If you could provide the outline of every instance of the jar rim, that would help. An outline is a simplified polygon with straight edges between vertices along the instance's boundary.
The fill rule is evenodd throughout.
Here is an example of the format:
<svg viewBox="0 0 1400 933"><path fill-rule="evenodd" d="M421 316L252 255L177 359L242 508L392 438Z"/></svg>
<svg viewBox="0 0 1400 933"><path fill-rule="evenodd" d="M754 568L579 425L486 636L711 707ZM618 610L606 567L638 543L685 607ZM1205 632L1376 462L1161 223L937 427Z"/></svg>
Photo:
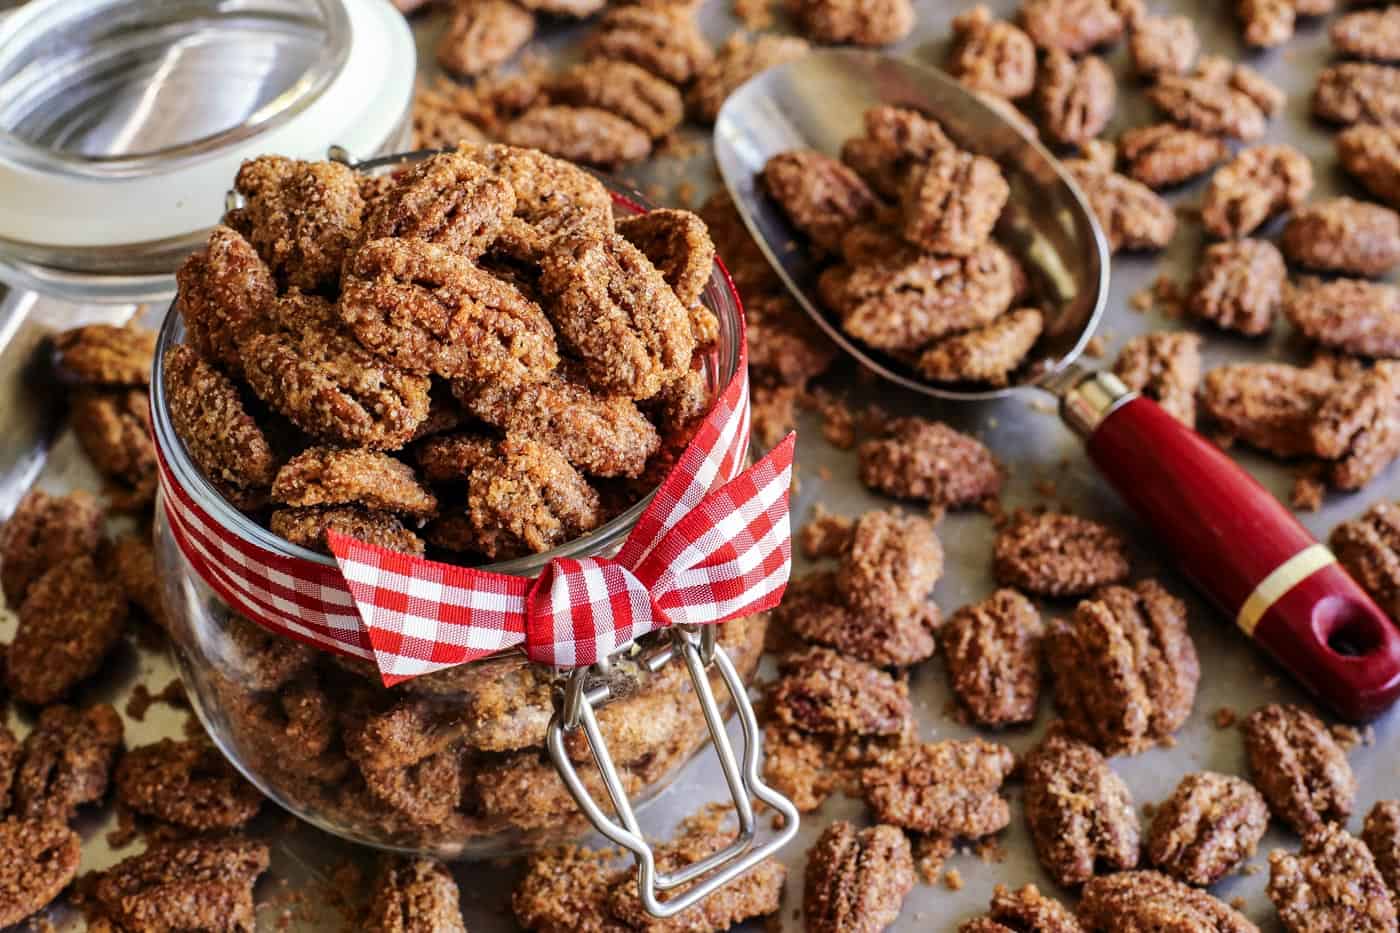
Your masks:
<svg viewBox="0 0 1400 933"><path fill-rule="evenodd" d="M151 379L152 425L155 441L174 479L216 523L280 557L310 561L325 567L338 566L333 558L282 539L233 506L195 465L171 420L163 378L164 357L169 348L183 343L184 329L176 297L170 303L159 330ZM477 566L480 570L520 576L537 576L553 559L590 556L621 544L656 495L654 488L617 516L592 531L545 552ZM738 291L718 255L700 301L719 319L719 337L712 355L715 367L715 398L739 371L743 338L743 307ZM589 170L605 185L615 204L640 214L655 208L644 195L607 174ZM357 171L372 171L427 158L440 150L422 150L383 156L354 165Z"/></svg>

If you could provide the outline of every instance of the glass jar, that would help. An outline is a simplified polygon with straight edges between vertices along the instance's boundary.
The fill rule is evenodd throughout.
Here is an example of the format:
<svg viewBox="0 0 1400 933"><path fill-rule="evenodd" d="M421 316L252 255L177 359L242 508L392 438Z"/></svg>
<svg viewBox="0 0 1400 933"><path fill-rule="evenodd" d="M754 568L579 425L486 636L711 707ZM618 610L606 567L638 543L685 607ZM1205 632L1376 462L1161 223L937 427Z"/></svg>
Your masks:
<svg viewBox="0 0 1400 933"><path fill-rule="evenodd" d="M578 836L590 827L545 751L546 732L567 678L512 651L385 688L371 663L325 653L272 633L237 615L193 570L174 539L163 508L156 508L158 557L175 658L196 713L226 756L267 796L314 825L359 843L447 858L484 857L515 853ZM711 735L687 667L677 659L651 672L643 646L613 663L608 682L620 698L599 707L596 719L629 799L645 800L664 787ZM162 328L152 386L153 428L174 480L224 529L279 555L330 565L330 558L289 544L235 509L200 475L174 431L164 398L161 362L166 349L185 340L183 322L171 309ZM717 395L740 366L741 310L731 284L717 265L702 299L720 320L719 339L706 364L708 382ZM589 534L546 553L491 565L487 570L536 577L553 558L614 555L649 502L648 497ZM745 682L754 674L762 651L767 617L755 616L725 624L718 641ZM583 729L566 733L568 759L582 764L592 759ZM576 769L595 799L608 799L598 771L590 765ZM641 209L609 182L618 211ZM387 172L401 161L384 159L361 168ZM728 694L713 668L708 677L717 696Z"/></svg>

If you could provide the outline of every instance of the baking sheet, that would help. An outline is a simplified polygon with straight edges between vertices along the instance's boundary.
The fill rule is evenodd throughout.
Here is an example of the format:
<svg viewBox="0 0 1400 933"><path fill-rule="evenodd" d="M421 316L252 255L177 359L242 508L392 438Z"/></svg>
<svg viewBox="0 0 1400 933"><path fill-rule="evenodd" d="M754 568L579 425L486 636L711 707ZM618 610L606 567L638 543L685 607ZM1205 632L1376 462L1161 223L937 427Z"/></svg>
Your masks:
<svg viewBox="0 0 1400 933"><path fill-rule="evenodd" d="M1245 764L1239 733L1212 725L1213 714L1224 707L1244 714L1262 703L1306 699L1222 617L1204 605L1161 563L1150 534L1134 523L1090 466L1075 438L1057 420L1046 396L1033 394L962 407L879 388L851 377L847 386L854 402L878 401L892 411L942 418L981 437L1012 470L1003 501L1007 508L1050 501L1126 528L1135 542L1137 575L1158 575L1192 606L1192 632L1201 656L1202 681L1194 713L1173 747L1113 761L1140 805L1162 801L1184 773L1205 768L1243 775ZM289 820L270 806L259 823L274 838L273 868L259 887L261 928L301 931L350 928L344 905L354 906L363 889L340 870L348 863L369 866L370 854ZM1002 838L1003 861L990 864L969 853L956 854L946 864L961 876L962 890L920 885L909 898L895 930L949 930L986 907L994 885L1034 883L1055 890L1030 851L1017 788L1012 785L1013 822ZM1246 59L1289 92L1288 108L1270 127L1268 140L1290 142L1314 159L1320 196L1348 188L1335 165L1330 131L1309 121L1307 92L1329 56L1324 24L1310 23L1284 48ZM1200 252L1200 228L1188 219L1162 257L1115 257L1109 307L1100 331L1111 357L1131 335L1179 325L1158 314L1130 311L1129 298L1163 273L1184 283ZM794 500L794 518L800 523L818 501L834 512L852 516L890 503L865 492L856 480L854 454L833 449L821 437L814 418L803 417L798 450L800 488ZM943 520L939 530L947 555L947 572L933 596L945 613L989 593L992 525L981 513L956 513ZM513 930L508 896L517 868L510 865L457 865L466 924L475 933ZM1375 800L1400 795L1400 712L1376 722L1374 742L1350 755L1362 784L1352 829ZM660 202L687 188L694 207L717 182L709 155L700 147L692 157L669 156L619 173ZM174 676L168 660L130 644L108 667L108 675L80 695L80 702L112 701L120 710L138 680L155 692ZM723 796L723 783L713 761L701 755L642 817L648 830L665 829L705 801ZM804 820L799 838L781 857L791 869L779 929L798 932L805 850L833 818L864 818L860 801L836 797ZM945 714L951 700L939 660L917 668L910 683L922 740L978 735ZM1245 912L1266 931L1280 928L1264 893L1269 850L1296 846L1296 839L1276 828L1264 840L1249 872L1229 878L1213 890L1226 901L1242 897ZM1245 58L1229 3L1183 2L1153 4L1153 13L1180 12L1194 17L1206 51ZM1323 510L1300 517L1320 537L1376 500L1400 494L1400 467L1392 467L1361 494L1329 497ZM1271 340L1260 343L1211 334L1204 347L1206 367L1241 359L1300 359L1282 325ZM949 20L963 6L922 0L917 33L898 50L935 65L943 59ZM60 437L38 480L48 490L100 487L69 435ZM1122 80L1117 115L1107 136L1154 119L1138 85L1127 75L1126 52L1121 46L1108 58ZM110 811L83 816L84 869L102 869L132 851L112 852L103 837L115 824ZM135 746L180 733L185 715L156 704L141 723L127 719L127 745ZM1292 469L1237 449L1231 452L1275 494L1287 498ZM707 0L701 14L706 31L717 42L737 26L724 0ZM1019 753L1033 745L1053 716L1047 696L1035 728L996 735ZM131 313L90 309L74 312L41 302L33 313L44 328L73 313L83 318ZM431 48L438 17L415 18L426 73L432 71ZM540 50L574 43L587 28L549 28ZM1200 201L1200 183L1170 197L1186 213ZM0 415L22 403L8 381L0 387ZM70 912L57 908L49 917L63 930L83 929ZM14 619L0 613L0 642L12 636ZM999 15L1014 14L1015 2L1000 0L990 4ZM9 719L22 735L29 726L12 711Z"/></svg>

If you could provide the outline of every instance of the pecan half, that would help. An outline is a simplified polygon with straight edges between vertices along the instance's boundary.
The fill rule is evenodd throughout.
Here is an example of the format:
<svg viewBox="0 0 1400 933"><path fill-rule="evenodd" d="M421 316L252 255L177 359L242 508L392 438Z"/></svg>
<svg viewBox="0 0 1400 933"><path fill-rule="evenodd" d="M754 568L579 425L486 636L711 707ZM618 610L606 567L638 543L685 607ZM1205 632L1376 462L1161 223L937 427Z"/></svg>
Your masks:
<svg viewBox="0 0 1400 933"><path fill-rule="evenodd" d="M1384 275L1400 263L1400 215L1388 208L1346 197L1337 197L1302 206L1296 210L1283 231L1280 241L1282 252L1294 264L1317 270L1372 277Z"/></svg>
<svg viewBox="0 0 1400 933"><path fill-rule="evenodd" d="M1337 381L1331 373L1315 368L1305 368L1277 363L1254 363L1219 366L1206 374L1200 398L1202 409L1227 435L1285 459L1313 454L1309 428L1319 406L1335 388Z"/></svg>
<svg viewBox="0 0 1400 933"><path fill-rule="evenodd" d="M1295 208L1303 202L1313 188L1313 170L1308 158L1292 147L1284 145L1262 145L1243 150L1212 176L1202 200L1202 221L1208 231L1223 238L1248 236L1275 214Z"/></svg>
<svg viewBox="0 0 1400 933"><path fill-rule="evenodd" d="M654 140L664 137L679 125L684 115L684 104L680 91L673 85L631 62L598 59L576 65L554 81L549 88L550 100L575 107L594 108L610 112L642 129Z"/></svg>
<svg viewBox="0 0 1400 933"><path fill-rule="evenodd" d="M1279 309L1283 306L1287 273L1282 254L1270 241L1258 239L1240 239L1210 245L1205 250L1191 286L1187 307L1192 316L1211 323L1222 329L1250 336L1261 336L1271 331ZM1295 298L1290 290L1290 303Z"/></svg>
<svg viewBox="0 0 1400 933"><path fill-rule="evenodd" d="M1196 418L1196 393L1201 377L1200 336L1188 331L1148 333L1132 338L1124 346L1114 365L1114 372L1126 386L1158 402L1164 410L1188 426L1194 427Z"/></svg>
<svg viewBox="0 0 1400 933"><path fill-rule="evenodd" d="M1121 536L1103 524L1074 515L1058 513L1033 513L1021 511L998 532L994 548L994 572L999 583L1042 595L1062 597L1084 594L1098 587L1123 580L1130 570L1126 544Z"/></svg>
<svg viewBox="0 0 1400 933"><path fill-rule="evenodd" d="M1207 172L1230 157L1229 147L1221 137L1167 123L1160 123L1125 131L1118 140L1119 151L1127 165L1127 175L1155 190L1181 184Z"/></svg>
<svg viewBox="0 0 1400 933"><path fill-rule="evenodd" d="M762 71L800 58L810 51L810 43L798 37L764 33L754 37L735 32L721 46L713 61L698 73L686 97L688 109L696 120L710 125L715 121L724 102L737 88Z"/></svg>
<svg viewBox="0 0 1400 933"><path fill-rule="evenodd" d="M1058 50L1074 55L1081 55L1095 48L1115 42L1121 37L1125 26L1124 18L1119 9L1107 0L1023 0L1019 15L1022 27L1038 47L1047 50Z"/></svg>
<svg viewBox="0 0 1400 933"><path fill-rule="evenodd" d="M910 34L916 22L916 15L911 0L787 0L788 13L796 23L798 31L814 42L825 44L853 44L863 46L882 46L898 42Z"/></svg>
<svg viewBox="0 0 1400 933"><path fill-rule="evenodd" d="M644 159L651 154L651 139L643 129L630 121L607 110L589 106L540 106L527 111L504 127L500 136L504 142L523 148L535 149L572 162L607 168Z"/></svg>
<svg viewBox="0 0 1400 933"><path fill-rule="evenodd" d="M1129 41L1129 49L1134 69L1143 78L1155 78L1162 75L1181 75L1189 72L1200 49L1200 42L1191 17L1179 16L1142 16L1132 26Z"/></svg>
<svg viewBox="0 0 1400 933"><path fill-rule="evenodd" d="M475 77L492 71L510 60L534 37L536 30L536 16L528 9L507 0L459 0L454 5L453 14L436 48L436 61L447 71L462 77Z"/></svg>
<svg viewBox="0 0 1400 933"><path fill-rule="evenodd" d="M92 905L89 911L123 929L199 929L252 930L255 926L253 887L257 878L267 870L271 856L265 844L232 837L201 839L164 844L127 858L93 878Z"/></svg>
<svg viewBox="0 0 1400 933"><path fill-rule="evenodd" d="M968 256L980 248L988 239L1009 196L1009 187L995 161L948 147L936 152L929 162L910 172L901 202L902 220L901 233L907 241L927 252L953 256Z"/></svg>
<svg viewBox="0 0 1400 933"><path fill-rule="evenodd" d="M242 363L238 348L239 340L257 325L269 303L276 298L277 288L271 272L251 244L232 228L220 225L212 231L204 249L191 255L177 270L178 305L189 343L204 358L218 364L235 377L242 375Z"/></svg>
<svg viewBox="0 0 1400 933"><path fill-rule="evenodd" d="M1284 928L1291 933L1320 933L1327 930L1345 930L1349 933L1381 933L1397 929L1397 909L1369 851L1362 841L1351 835L1340 824L1322 824L1304 833L1301 850L1297 855L1275 850L1270 856L1270 876L1267 893L1277 909Z"/></svg>
<svg viewBox="0 0 1400 933"><path fill-rule="evenodd" d="M1366 123L1385 126L1400 123L1400 69L1381 64L1348 62L1327 66L1319 74L1312 98L1313 113L1321 119L1340 124Z"/></svg>
<svg viewBox="0 0 1400 933"><path fill-rule="evenodd" d="M1012 23L995 19L985 5L979 4L952 18L953 41L945 67L950 74L972 90L1014 100L1027 96L1034 89L1036 74L1036 52L1034 44L1026 33Z"/></svg>
<svg viewBox="0 0 1400 933"><path fill-rule="evenodd" d="M685 86L712 61L714 52L698 28L693 11L682 4L659 4L614 6L606 12L585 44L585 56L591 59L610 59L630 62L675 85Z"/></svg>
<svg viewBox="0 0 1400 933"><path fill-rule="evenodd" d="M1062 50L1052 50L1041 64L1036 86L1036 98L1042 131L1052 141L1067 145L1079 145L1099 135L1112 117L1116 102L1116 80L1103 59L1092 54L1076 60Z"/></svg>
<svg viewBox="0 0 1400 933"><path fill-rule="evenodd" d="M1130 178L1086 160L1068 160L1064 164L1087 198L1090 207L1099 221L1112 252L1123 250L1155 250L1165 247L1176 231L1177 221L1171 206L1148 187Z"/></svg>
<svg viewBox="0 0 1400 933"><path fill-rule="evenodd" d="M1239 912L1206 892L1185 885L1157 872L1147 871L1128 871L1091 880L1085 887L1078 911L1080 919L1090 933L1110 933L1117 930L1141 930L1173 928L1214 933L1259 933L1259 929Z"/></svg>
<svg viewBox="0 0 1400 933"><path fill-rule="evenodd" d="M1136 868L1139 855L1139 823L1129 790L1100 753L1091 746L1060 736L1051 736L1027 754L1024 764L1026 818L1039 862L1059 885L1076 886L1092 878L1100 866L1113 872Z"/></svg>
<svg viewBox="0 0 1400 933"><path fill-rule="evenodd" d="M1327 822L1347 820L1351 812L1357 788L1357 781L1344 752L1323 723L1306 710L1298 706L1272 704L1259 708L1246 719L1243 726L1245 746L1254 783L1264 795L1273 814L1301 833Z"/></svg>
<svg viewBox="0 0 1400 933"><path fill-rule="evenodd" d="M1008 313L979 328L939 340L927 348L919 357L917 367L922 374L935 382L980 382L995 386L1008 385L1011 374L1021 367L1044 330L1044 315L1036 308L1022 308Z"/></svg>
<svg viewBox="0 0 1400 933"><path fill-rule="evenodd" d="M962 607L939 628L938 639L954 694L977 725L996 727L1031 722L1036 716L1041 684L1041 638L1044 629L1037 610L1026 598L1014 590L1002 588L984 601Z"/></svg>
<svg viewBox="0 0 1400 933"><path fill-rule="evenodd" d="M806 929L812 933L848 933L855 930L878 930L886 928L897 920L904 900L915 885L912 854L907 836L895 826L881 825L858 830L850 822L838 821L827 828L809 850L804 888L803 913Z"/></svg>
<svg viewBox="0 0 1400 933"><path fill-rule="evenodd" d="M814 648L782 660L781 676L768 695L776 721L808 733L867 735L896 735L907 731L912 715L907 686L880 669L860 661L849 660L825 648Z"/></svg>
<svg viewBox="0 0 1400 933"><path fill-rule="evenodd" d="M1371 194L1393 206L1400 205L1400 127L1375 126L1367 124L1359 124L1343 130L1336 138L1336 148L1339 160L1345 170L1360 182Z"/></svg>
<svg viewBox="0 0 1400 933"><path fill-rule="evenodd" d="M1255 853L1258 843L1268 828L1269 812L1264 799L1254 787L1240 778L1211 772L1199 772L1186 775L1168 799L1156 809L1147 838L1147 855L1155 867L1182 882L1204 887L1214 884Z"/></svg>
<svg viewBox="0 0 1400 933"><path fill-rule="evenodd" d="M40 715L34 729L22 742L14 778L14 816L64 824L71 821L81 806L100 802L106 795L113 765L122 744L124 729L122 721L113 706L100 704L83 709L62 705L48 706Z"/></svg>
<svg viewBox="0 0 1400 933"><path fill-rule="evenodd" d="M421 240L440 246L454 254L469 259L476 259L495 243L506 221L516 213L516 195L510 184L461 152L448 152L431 156L395 177L393 185L371 205L361 231L361 240L365 243L386 238Z"/></svg>
<svg viewBox="0 0 1400 933"><path fill-rule="evenodd" d="M976 439L941 422L912 417L897 419L886 426L883 436L864 441L858 449L860 480L867 487L894 497L927 501L934 505L952 507L970 505L999 492L1003 479L1003 470L988 448Z"/></svg>
<svg viewBox="0 0 1400 933"><path fill-rule="evenodd" d="M796 150L777 154L765 164L762 176L763 185L797 229L808 236L819 248L834 252L839 248L841 237L851 226L869 217L875 208L875 197L858 175L839 161L814 150Z"/></svg>
<svg viewBox="0 0 1400 933"><path fill-rule="evenodd" d="M264 802L261 793L244 779L212 744L197 740L179 742L165 738L157 743L130 750L123 758L117 769L114 782L118 801L135 811L180 826L199 831L230 830L243 826L257 814Z"/></svg>
<svg viewBox="0 0 1400 933"><path fill-rule="evenodd" d="M101 539L104 516L102 509L91 495L81 490L58 498L36 488L24 496L8 520L0 528L0 581L6 601L12 606L19 606L32 583L52 567L83 556L94 557Z"/></svg>
<svg viewBox="0 0 1400 933"><path fill-rule="evenodd" d="M1382 502L1373 506L1360 516L1340 524L1334 528L1329 538L1329 543L1341 564L1366 590L1393 619L1400 618L1400 507L1391 502Z"/></svg>
<svg viewBox="0 0 1400 933"><path fill-rule="evenodd" d="M443 863L429 859L386 855L375 877L365 912L364 930L368 933L467 933L459 904L459 893L456 881Z"/></svg>
<svg viewBox="0 0 1400 933"><path fill-rule="evenodd" d="M32 584L18 610L18 627L6 653L5 678L13 696L26 703L43 706L62 698L81 682L96 673L124 631L128 617L128 606L125 593L117 582L98 569L91 557L83 556L53 565Z"/></svg>
<svg viewBox="0 0 1400 933"><path fill-rule="evenodd" d="M49 822L12 818L0 820L0 848L7 854L0 869L0 923L6 926L15 925L48 906L76 876L81 855L79 836L60 822Z"/></svg>
<svg viewBox="0 0 1400 933"><path fill-rule="evenodd" d="M944 839L978 839L1002 830L1010 821L1009 805L999 792L1015 761L1009 748L979 739L908 745L889 751L861 774L863 796L877 820Z"/></svg>

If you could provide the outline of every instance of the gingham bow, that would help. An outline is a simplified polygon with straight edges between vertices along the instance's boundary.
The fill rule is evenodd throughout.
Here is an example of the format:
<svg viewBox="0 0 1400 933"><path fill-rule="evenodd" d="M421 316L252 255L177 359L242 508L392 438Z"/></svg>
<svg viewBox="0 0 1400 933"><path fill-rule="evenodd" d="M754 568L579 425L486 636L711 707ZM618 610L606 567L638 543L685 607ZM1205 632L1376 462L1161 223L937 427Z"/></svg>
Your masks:
<svg viewBox="0 0 1400 933"><path fill-rule="evenodd" d="M520 645L534 661L564 667L590 664L645 633L673 624L713 624L771 608L779 602L790 572L791 549L788 508L794 441L791 436L749 469L743 470L749 436L746 355L742 352L737 372L614 558L556 559L537 580L435 562L387 550L333 532L328 536L335 564L292 557L261 541L266 533L240 533L209 514L171 468L165 446L179 441L156 432L162 501L175 540L200 579L237 612L268 629L327 650L375 662L386 686Z"/></svg>

